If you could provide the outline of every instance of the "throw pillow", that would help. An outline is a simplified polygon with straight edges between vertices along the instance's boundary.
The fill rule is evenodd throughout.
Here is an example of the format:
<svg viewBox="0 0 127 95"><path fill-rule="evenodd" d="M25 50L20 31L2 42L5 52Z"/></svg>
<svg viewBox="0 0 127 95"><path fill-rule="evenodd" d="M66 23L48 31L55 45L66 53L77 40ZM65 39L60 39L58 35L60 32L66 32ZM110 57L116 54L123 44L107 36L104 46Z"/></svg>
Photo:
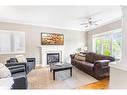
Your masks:
<svg viewBox="0 0 127 95"><path fill-rule="evenodd" d="M86 54L79 53L78 55L79 55L83 57L87 56L86 55Z"/></svg>
<svg viewBox="0 0 127 95"><path fill-rule="evenodd" d="M86 61L92 63L94 63L95 57L94 58L95 53L91 52L90 52L86 54Z"/></svg>
<svg viewBox="0 0 127 95"><path fill-rule="evenodd" d="M85 61L86 57L85 59L85 56L75 55L75 59L82 61Z"/></svg>
<svg viewBox="0 0 127 95"><path fill-rule="evenodd" d="M17 55L15 56L19 64L20 63L24 63L25 62L26 64L27 61L24 55Z"/></svg>
<svg viewBox="0 0 127 95"><path fill-rule="evenodd" d="M11 77L11 72L10 71L4 64L0 63L0 80L2 78L6 78Z"/></svg>

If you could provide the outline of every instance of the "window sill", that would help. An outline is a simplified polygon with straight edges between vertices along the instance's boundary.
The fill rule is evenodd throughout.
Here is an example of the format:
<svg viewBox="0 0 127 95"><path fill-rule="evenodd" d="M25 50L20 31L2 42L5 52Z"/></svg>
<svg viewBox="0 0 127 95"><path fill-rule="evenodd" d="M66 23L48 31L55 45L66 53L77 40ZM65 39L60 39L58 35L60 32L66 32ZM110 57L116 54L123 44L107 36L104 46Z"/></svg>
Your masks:
<svg viewBox="0 0 127 95"><path fill-rule="evenodd" d="M112 68L115 68L120 70L127 71L127 65L120 62L120 61L118 62L112 62L108 65Z"/></svg>

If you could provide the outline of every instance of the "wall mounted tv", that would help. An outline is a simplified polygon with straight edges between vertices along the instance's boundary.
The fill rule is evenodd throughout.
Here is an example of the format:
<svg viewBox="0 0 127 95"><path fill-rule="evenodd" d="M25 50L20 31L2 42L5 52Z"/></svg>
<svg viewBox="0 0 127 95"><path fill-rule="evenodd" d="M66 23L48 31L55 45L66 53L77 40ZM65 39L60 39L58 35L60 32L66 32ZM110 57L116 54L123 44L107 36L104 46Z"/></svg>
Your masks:
<svg viewBox="0 0 127 95"><path fill-rule="evenodd" d="M51 33L41 33L41 45L63 45L64 43L64 35L63 34Z"/></svg>

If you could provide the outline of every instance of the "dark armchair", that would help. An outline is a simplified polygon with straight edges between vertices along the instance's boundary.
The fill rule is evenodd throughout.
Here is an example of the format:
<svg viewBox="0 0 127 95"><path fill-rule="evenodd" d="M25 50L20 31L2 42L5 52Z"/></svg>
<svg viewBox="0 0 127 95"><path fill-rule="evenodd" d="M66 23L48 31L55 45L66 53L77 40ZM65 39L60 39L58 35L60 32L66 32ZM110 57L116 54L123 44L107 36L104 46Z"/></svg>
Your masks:
<svg viewBox="0 0 127 95"><path fill-rule="evenodd" d="M6 66L15 66L16 64L16 66L20 65L24 65L27 75L32 69L36 69L35 68L36 59L34 58L26 58L27 60L27 62L23 63L19 63L16 58L9 58L11 59L7 60L7 62Z"/></svg>
<svg viewBox="0 0 127 95"><path fill-rule="evenodd" d="M14 85L13 83L12 89L27 89L28 88L28 84L26 72L25 67L24 65L18 65L14 64L16 65L11 65L5 64L9 69L11 73L11 77L12 76L14 80Z"/></svg>

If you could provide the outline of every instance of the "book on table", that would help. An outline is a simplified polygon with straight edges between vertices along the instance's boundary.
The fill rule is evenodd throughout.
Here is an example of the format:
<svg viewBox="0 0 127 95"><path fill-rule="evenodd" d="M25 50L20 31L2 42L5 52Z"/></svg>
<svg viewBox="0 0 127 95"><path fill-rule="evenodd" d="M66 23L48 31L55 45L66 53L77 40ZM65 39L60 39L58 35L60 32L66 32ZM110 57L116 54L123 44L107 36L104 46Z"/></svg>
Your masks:
<svg viewBox="0 0 127 95"><path fill-rule="evenodd" d="M59 63L61 62L54 64L57 66L61 66L65 63Z"/></svg>

